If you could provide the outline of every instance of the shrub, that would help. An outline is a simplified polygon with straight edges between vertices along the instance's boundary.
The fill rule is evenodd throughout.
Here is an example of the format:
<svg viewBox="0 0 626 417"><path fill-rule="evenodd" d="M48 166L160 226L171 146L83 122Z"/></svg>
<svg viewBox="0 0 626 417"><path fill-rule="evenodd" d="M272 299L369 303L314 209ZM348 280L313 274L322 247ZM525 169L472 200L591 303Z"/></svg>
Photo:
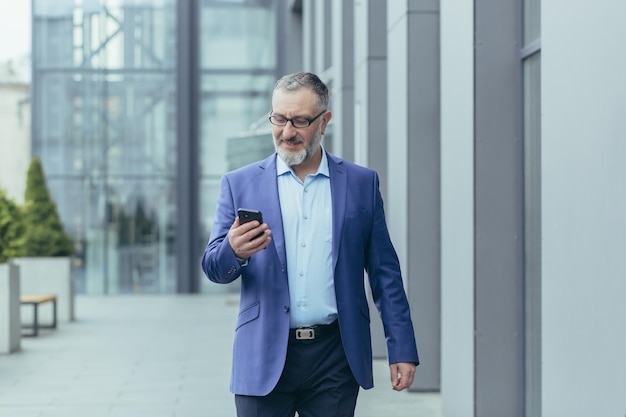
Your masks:
<svg viewBox="0 0 626 417"><path fill-rule="evenodd" d="M64 232L63 226L57 211L56 204L51 200L40 160L35 156L31 161L28 169L24 203L22 211L25 228L23 243L23 255L30 257L63 256L73 255L73 242L71 237Z"/></svg>
<svg viewBox="0 0 626 417"><path fill-rule="evenodd" d="M24 225L21 219L19 208L12 200L8 198L4 190L0 189L0 263L4 263L9 259L21 256L22 246L22 241L24 230Z"/></svg>

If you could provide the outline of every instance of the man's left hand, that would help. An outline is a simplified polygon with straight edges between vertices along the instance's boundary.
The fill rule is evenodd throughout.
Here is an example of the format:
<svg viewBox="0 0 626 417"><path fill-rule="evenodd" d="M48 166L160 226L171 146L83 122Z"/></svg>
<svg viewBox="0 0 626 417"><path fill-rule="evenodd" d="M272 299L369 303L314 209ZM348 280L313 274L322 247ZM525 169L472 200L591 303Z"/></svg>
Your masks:
<svg viewBox="0 0 626 417"><path fill-rule="evenodd" d="M402 362L400 363L395 363L390 365L390 373L391 377L392 389L396 391L401 391L411 386L413 382L416 366L414 363L406 363Z"/></svg>

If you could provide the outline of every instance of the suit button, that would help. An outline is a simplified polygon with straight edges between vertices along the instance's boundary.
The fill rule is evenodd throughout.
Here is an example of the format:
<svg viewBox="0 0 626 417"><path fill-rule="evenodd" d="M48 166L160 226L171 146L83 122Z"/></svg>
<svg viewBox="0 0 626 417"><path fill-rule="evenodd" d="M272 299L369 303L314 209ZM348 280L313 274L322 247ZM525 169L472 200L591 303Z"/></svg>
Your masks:
<svg viewBox="0 0 626 417"><path fill-rule="evenodd" d="M289 310L289 306L284 306L284 310L287 314L288 313L290 309Z"/></svg>

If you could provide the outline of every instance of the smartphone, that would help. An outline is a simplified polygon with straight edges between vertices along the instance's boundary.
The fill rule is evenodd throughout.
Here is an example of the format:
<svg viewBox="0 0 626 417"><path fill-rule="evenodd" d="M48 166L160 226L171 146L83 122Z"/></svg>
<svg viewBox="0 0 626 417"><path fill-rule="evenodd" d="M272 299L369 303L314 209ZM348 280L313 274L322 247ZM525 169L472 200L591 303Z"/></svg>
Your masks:
<svg viewBox="0 0 626 417"><path fill-rule="evenodd" d="M240 224L243 224L255 220L259 221L259 225L263 223L262 213L260 211L251 209L239 208L238 213ZM253 240L263 236L264 232L262 232L250 239Z"/></svg>

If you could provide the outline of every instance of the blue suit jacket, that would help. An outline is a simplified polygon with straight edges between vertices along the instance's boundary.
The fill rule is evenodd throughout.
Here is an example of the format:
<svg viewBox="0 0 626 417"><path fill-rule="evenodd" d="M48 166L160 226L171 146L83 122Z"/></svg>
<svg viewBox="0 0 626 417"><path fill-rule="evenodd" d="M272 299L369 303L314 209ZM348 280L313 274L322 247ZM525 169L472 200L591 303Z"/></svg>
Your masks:
<svg viewBox="0 0 626 417"><path fill-rule="evenodd" d="M276 153L266 159L226 174L222 179L216 214L210 238L202 260L203 270L212 282L229 283L241 276L240 308L235 330L231 384L231 393L258 396L268 394L275 386L282 372L285 361L290 321L290 302L287 273L287 262L277 182ZM407 298L403 286L398 259L389 236L376 172L327 154L329 167L332 202L332 256L339 325L344 349L355 379L365 390L373 386L371 341L369 311L364 284L364 271L368 272L370 285L375 303L382 317L388 350L389 363L406 362L419 362ZM240 207L259 209L272 232L272 241L268 247L252 256L247 266L241 268L226 237Z"/></svg>

